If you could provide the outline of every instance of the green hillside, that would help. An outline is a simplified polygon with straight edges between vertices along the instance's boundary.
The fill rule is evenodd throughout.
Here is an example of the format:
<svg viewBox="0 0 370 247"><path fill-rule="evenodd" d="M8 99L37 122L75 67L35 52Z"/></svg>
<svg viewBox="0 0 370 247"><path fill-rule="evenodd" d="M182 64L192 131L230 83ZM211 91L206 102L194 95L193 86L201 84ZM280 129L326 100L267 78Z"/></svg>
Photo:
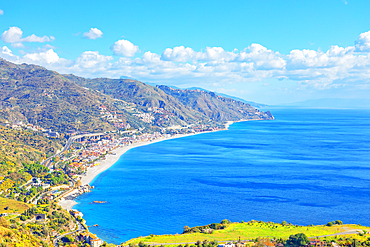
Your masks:
<svg viewBox="0 0 370 247"><path fill-rule="evenodd" d="M43 136L42 133L24 129L14 129L1 125L0 126L0 176L5 177L10 177L13 181L26 179L20 170L23 168L23 164L27 164L39 162L43 159L45 159L47 155L51 155L55 153L63 147L65 139L51 139Z"/></svg>

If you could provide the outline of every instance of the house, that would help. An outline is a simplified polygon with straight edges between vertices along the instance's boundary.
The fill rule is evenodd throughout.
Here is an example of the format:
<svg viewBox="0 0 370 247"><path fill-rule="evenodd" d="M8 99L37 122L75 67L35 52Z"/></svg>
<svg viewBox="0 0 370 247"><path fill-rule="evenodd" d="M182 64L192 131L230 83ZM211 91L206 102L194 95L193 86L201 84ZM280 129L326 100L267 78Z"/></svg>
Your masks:
<svg viewBox="0 0 370 247"><path fill-rule="evenodd" d="M55 138L60 138L60 134L57 132L49 132L49 136Z"/></svg>
<svg viewBox="0 0 370 247"><path fill-rule="evenodd" d="M76 218L80 216L81 217L83 217L83 214L80 212L74 209L71 209L70 212L70 214Z"/></svg>
<svg viewBox="0 0 370 247"><path fill-rule="evenodd" d="M202 228L202 233L211 234L213 231L213 229L207 228L203 229Z"/></svg>
<svg viewBox="0 0 370 247"><path fill-rule="evenodd" d="M225 243L227 244L221 244L217 246L219 247L235 247L235 244L231 243Z"/></svg>
<svg viewBox="0 0 370 247"><path fill-rule="evenodd" d="M89 232L83 232L85 233L81 233L78 237L80 241L85 241L92 247L100 247L103 243L104 242L95 235Z"/></svg>
<svg viewBox="0 0 370 247"><path fill-rule="evenodd" d="M100 247L103 243L104 242L95 235L91 234L90 235L89 242L91 247Z"/></svg>
<svg viewBox="0 0 370 247"><path fill-rule="evenodd" d="M308 247L325 247L327 246L326 242L323 242L318 239L312 239L307 246Z"/></svg>

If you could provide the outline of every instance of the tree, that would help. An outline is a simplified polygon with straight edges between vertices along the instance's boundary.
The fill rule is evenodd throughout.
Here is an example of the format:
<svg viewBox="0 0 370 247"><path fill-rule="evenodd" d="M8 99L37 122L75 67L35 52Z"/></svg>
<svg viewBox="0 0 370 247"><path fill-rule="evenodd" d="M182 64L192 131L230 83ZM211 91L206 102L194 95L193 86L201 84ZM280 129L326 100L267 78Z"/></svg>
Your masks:
<svg viewBox="0 0 370 247"><path fill-rule="evenodd" d="M304 233L297 233L299 234L291 235L287 241L287 245L290 246L304 246L309 243L309 241L307 237Z"/></svg>
<svg viewBox="0 0 370 247"><path fill-rule="evenodd" d="M184 226L183 231L183 233L185 233L189 231L190 229L190 227L188 226Z"/></svg>
<svg viewBox="0 0 370 247"><path fill-rule="evenodd" d="M229 224L232 222L230 220L226 219L225 219L221 221L221 224Z"/></svg>
<svg viewBox="0 0 370 247"><path fill-rule="evenodd" d="M339 225L343 225L343 222L339 220L337 220L336 219L335 224Z"/></svg>

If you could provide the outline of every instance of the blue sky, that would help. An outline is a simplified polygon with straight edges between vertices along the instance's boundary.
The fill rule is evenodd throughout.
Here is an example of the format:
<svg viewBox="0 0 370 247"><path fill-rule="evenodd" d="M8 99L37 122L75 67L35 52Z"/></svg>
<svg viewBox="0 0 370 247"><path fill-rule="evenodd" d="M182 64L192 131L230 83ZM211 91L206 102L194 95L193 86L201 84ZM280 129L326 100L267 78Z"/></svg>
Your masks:
<svg viewBox="0 0 370 247"><path fill-rule="evenodd" d="M0 1L0 57L16 63L35 63L62 73L71 73L89 78L100 77L118 78L125 75L142 81L184 87L201 87L254 101L271 104L285 103L320 98L370 98L370 1L335 0L331 1L185 1L121 1Z"/></svg>

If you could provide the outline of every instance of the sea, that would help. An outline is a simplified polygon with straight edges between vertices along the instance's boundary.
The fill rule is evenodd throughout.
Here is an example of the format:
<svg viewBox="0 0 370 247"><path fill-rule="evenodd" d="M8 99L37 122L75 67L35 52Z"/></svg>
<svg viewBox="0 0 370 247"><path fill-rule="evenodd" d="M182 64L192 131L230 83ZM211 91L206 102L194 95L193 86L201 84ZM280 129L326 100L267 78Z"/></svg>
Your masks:
<svg viewBox="0 0 370 247"><path fill-rule="evenodd" d="M91 193L84 194L76 199L79 204L73 207L83 213L90 231L107 242L119 244L132 238L154 234L171 234L182 233L183 227L204 225L228 219L234 222L256 220L278 222L286 221L298 225L323 224L337 220L370 226L370 110L271 108L270 110L276 119L272 121L253 121L233 123L228 130L202 134L164 141L132 149L122 155L115 165L101 174L90 184L96 187ZM93 204L92 201L107 201L103 204Z"/></svg>

